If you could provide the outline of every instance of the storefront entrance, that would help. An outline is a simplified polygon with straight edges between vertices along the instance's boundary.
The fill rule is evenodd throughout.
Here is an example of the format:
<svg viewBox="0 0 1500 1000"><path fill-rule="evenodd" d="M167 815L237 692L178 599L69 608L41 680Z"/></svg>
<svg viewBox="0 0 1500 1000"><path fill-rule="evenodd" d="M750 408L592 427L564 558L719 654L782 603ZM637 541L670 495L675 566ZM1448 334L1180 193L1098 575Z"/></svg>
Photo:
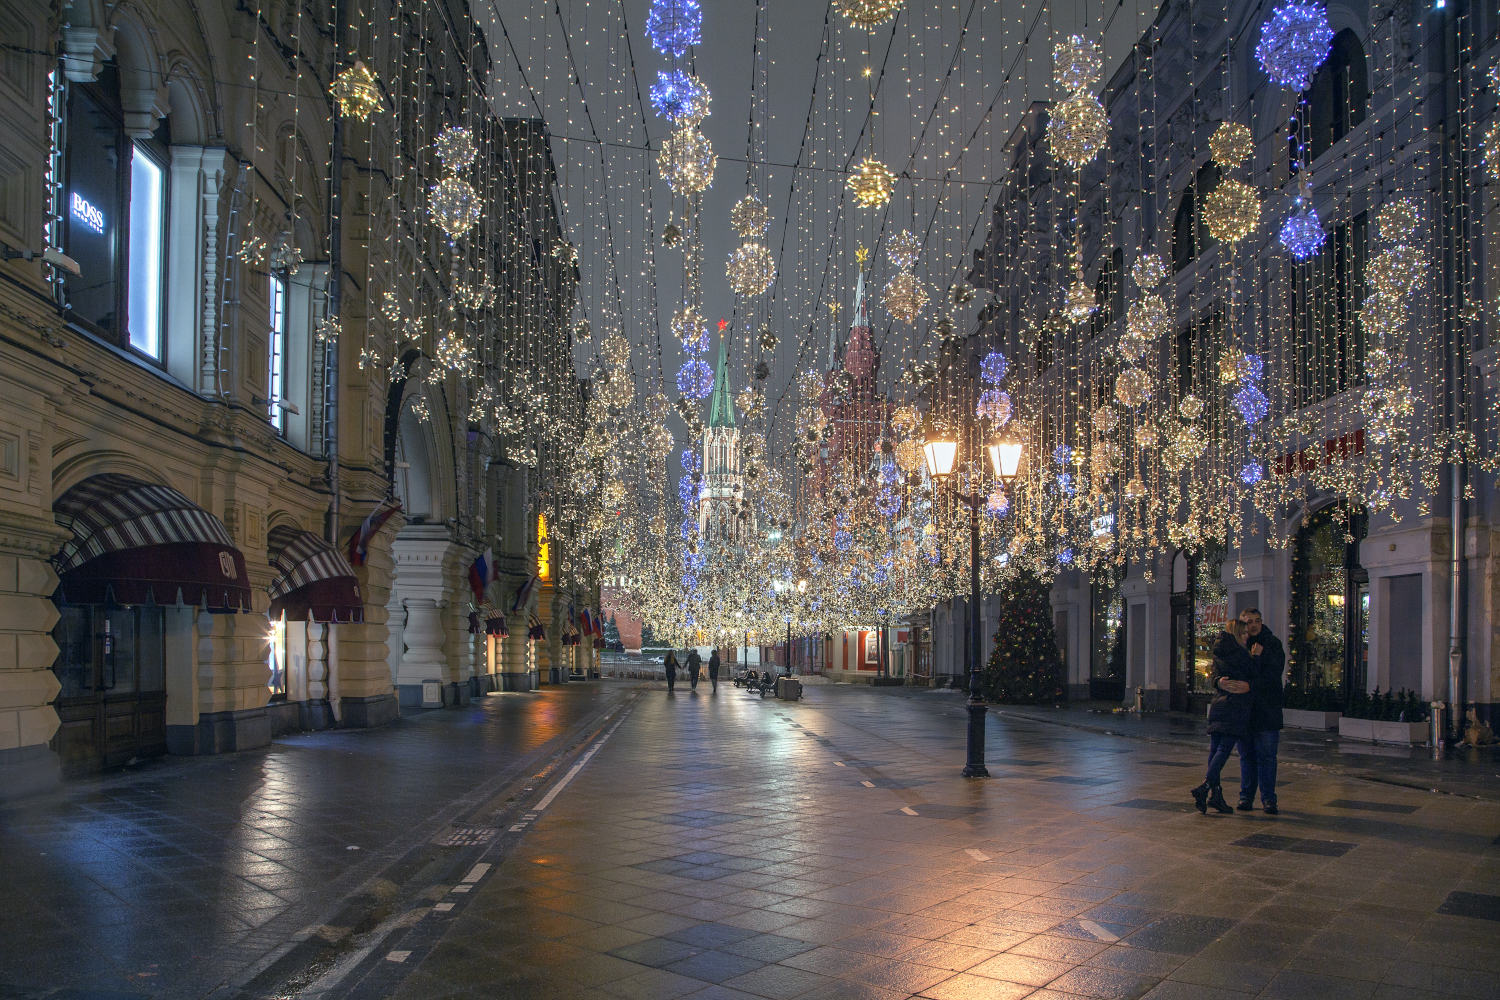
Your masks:
<svg viewBox="0 0 1500 1000"><path fill-rule="evenodd" d="M62 687L55 704L61 723L51 745L61 758L65 773L79 774L124 764L136 758L160 755L166 752L165 728L164 609L154 605L109 608L97 605L63 605L52 635L60 651L53 668Z"/></svg>
<svg viewBox="0 0 1500 1000"><path fill-rule="evenodd" d="M1293 686L1331 691L1340 698L1347 698L1351 690L1365 688L1368 650L1368 573L1360 566L1359 547L1367 529L1367 516L1361 511L1345 512L1337 507L1327 507L1309 516L1297 533L1291 568L1291 630L1289 638L1290 679Z"/></svg>

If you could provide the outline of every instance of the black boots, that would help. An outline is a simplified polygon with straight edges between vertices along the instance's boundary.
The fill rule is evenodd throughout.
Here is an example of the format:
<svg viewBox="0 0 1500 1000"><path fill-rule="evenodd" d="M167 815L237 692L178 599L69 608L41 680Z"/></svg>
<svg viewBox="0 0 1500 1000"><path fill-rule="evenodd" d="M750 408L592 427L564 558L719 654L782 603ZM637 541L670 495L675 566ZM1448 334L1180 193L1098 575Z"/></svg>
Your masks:
<svg viewBox="0 0 1500 1000"><path fill-rule="evenodd" d="M1208 807L1212 806L1218 812L1226 814L1234 812L1234 808L1228 805L1224 798L1221 786L1217 784L1211 785L1206 781L1195 788L1191 792L1195 801L1195 805L1200 813L1206 814Z"/></svg>

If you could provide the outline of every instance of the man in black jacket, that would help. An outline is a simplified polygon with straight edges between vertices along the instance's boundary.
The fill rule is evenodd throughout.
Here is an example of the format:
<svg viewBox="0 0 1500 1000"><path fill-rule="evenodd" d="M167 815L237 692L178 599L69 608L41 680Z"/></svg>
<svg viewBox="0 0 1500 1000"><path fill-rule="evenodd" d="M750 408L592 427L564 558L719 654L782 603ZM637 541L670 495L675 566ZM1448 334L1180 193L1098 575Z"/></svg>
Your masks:
<svg viewBox="0 0 1500 1000"><path fill-rule="evenodd" d="M1239 740L1238 749L1241 760L1241 789L1237 810L1251 811L1258 788L1266 814L1278 814L1275 786L1280 732L1283 727L1283 675L1285 667L1285 653L1281 641L1265 627L1259 609L1247 608L1238 617L1247 624L1254 671L1251 682L1252 706L1247 736Z"/></svg>
<svg viewBox="0 0 1500 1000"><path fill-rule="evenodd" d="M700 656L696 648L690 647L686 659L686 666L688 671L691 691L695 693L699 677L699 671L702 661Z"/></svg>

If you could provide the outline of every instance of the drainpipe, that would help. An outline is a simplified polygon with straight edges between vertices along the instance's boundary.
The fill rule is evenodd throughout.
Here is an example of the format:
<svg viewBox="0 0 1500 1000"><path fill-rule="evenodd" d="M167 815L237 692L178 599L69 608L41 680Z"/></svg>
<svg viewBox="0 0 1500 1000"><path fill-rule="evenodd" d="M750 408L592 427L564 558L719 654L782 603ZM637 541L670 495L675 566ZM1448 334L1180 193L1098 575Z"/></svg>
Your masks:
<svg viewBox="0 0 1500 1000"><path fill-rule="evenodd" d="M341 506L341 491L339 477L339 359L342 335L326 343L325 384L325 449L330 496L325 533L326 539L336 547L339 541ZM332 116L330 198L329 208L330 282L327 298L327 317L336 321L340 316L342 283L342 170L344 129L343 118L335 101L331 106ZM332 7L334 42L330 80L338 75L342 38L342 13L340 0L334 0Z"/></svg>
<svg viewBox="0 0 1500 1000"><path fill-rule="evenodd" d="M1463 302L1467 261L1464 252L1469 224L1468 164L1463 150L1459 109L1465 96L1461 92L1460 18L1455 10L1442 18L1440 44L1435 47L1443 64L1443 122L1442 168L1445 207L1459 215L1459 233L1445 241L1443 276L1444 284L1449 423L1450 431L1459 430L1463 414L1462 382L1465 374ZM1456 744L1462 737L1465 716L1464 695L1465 644L1463 606L1464 533L1463 462L1455 461L1450 466L1450 601L1447 694L1449 739Z"/></svg>

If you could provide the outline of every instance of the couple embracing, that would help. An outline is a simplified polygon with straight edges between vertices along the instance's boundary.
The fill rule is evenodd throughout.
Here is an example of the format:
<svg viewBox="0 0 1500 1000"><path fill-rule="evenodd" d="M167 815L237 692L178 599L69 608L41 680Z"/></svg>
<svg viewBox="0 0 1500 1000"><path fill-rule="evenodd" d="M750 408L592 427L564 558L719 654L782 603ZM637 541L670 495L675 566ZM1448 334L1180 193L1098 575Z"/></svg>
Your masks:
<svg viewBox="0 0 1500 1000"><path fill-rule="evenodd" d="M1282 702L1285 655L1281 642L1264 626L1260 612L1253 608L1242 611L1238 619L1226 623L1213 648L1213 682L1215 693L1209 709L1210 759L1204 782L1191 791L1198 811L1205 814L1210 805L1221 813L1252 810L1258 788L1266 814L1278 814L1275 786L1280 731L1283 726ZM1230 807L1223 796L1219 777L1230 755L1237 747L1241 760L1241 788L1237 807Z"/></svg>

